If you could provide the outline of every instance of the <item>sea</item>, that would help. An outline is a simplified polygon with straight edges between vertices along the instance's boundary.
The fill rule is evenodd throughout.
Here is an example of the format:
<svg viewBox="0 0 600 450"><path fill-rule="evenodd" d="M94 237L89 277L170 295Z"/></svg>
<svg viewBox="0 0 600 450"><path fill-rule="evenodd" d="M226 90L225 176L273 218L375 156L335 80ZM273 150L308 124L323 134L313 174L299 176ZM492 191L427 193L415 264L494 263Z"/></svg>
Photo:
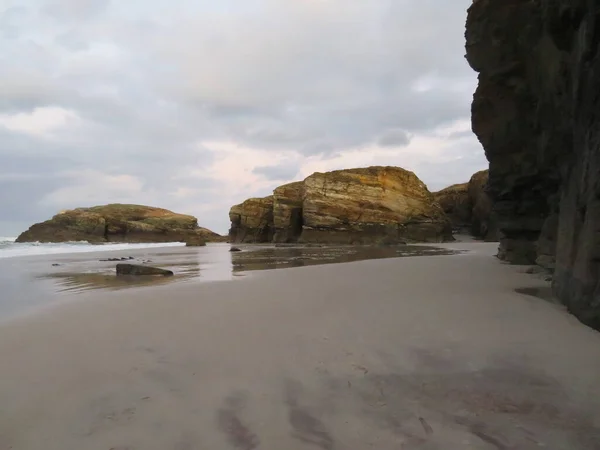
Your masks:
<svg viewBox="0 0 600 450"><path fill-rule="evenodd" d="M243 252L230 252L230 243L211 243L203 247L186 247L184 243L107 243L98 245L85 242L43 243L17 243L13 237L0 237L0 321L62 301L70 301L100 291L119 291L119 295L125 295L124 289L158 287L162 285L183 282L217 282L230 281L250 275L252 271L300 267L310 265L350 262L371 259L432 255L455 254L454 250L429 246L409 245L390 247L348 246L332 246L316 247L260 245L241 245ZM175 274L170 277L116 277L115 272L116 262L125 261L135 264L146 264L170 270Z"/></svg>
<svg viewBox="0 0 600 450"><path fill-rule="evenodd" d="M17 243L15 237L0 237L0 259L5 258L42 255L64 254L94 252L143 249L152 248L175 247L181 247L186 245L178 242L172 243L143 243L139 244L123 243L111 243L99 245L93 245L85 241L57 243L41 243L37 242L27 243Z"/></svg>

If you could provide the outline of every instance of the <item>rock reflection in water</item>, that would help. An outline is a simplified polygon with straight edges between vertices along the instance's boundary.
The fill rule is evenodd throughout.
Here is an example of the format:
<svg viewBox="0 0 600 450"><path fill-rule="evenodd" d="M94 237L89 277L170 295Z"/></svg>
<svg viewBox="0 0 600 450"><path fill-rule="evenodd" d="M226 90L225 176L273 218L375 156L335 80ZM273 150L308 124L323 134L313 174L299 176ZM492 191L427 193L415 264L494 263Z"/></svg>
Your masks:
<svg viewBox="0 0 600 450"><path fill-rule="evenodd" d="M241 246L244 251L231 253L227 244L197 249L183 248L176 251L154 253L144 256L151 259L147 261L139 257L131 261L135 263L144 263L174 271L174 277L154 276L116 276L114 264L96 260L88 260L84 255L62 261L49 273L40 274L38 278L54 281L58 292L79 292L95 289L115 290L134 287L155 286L191 280L203 282L230 280L250 271L297 267L313 265L350 262L363 260L412 256L443 255L454 254L458 251L430 246L407 245L388 247L362 246L276 246L249 245Z"/></svg>
<svg viewBox="0 0 600 450"><path fill-rule="evenodd" d="M261 248L232 254L232 264L234 272L298 267L314 265L351 262L365 260L413 256L448 255L459 253L455 250L426 246L408 245L388 247L362 246L316 247Z"/></svg>
<svg viewBox="0 0 600 450"><path fill-rule="evenodd" d="M64 272L44 275L43 278L56 280L60 291L68 291L75 292L84 291L92 289L105 289L114 290L135 287L163 285L198 277L200 273L199 267L187 265L174 268L175 275L170 277L160 276L135 276L131 275L123 276L116 276L114 269L82 273Z"/></svg>

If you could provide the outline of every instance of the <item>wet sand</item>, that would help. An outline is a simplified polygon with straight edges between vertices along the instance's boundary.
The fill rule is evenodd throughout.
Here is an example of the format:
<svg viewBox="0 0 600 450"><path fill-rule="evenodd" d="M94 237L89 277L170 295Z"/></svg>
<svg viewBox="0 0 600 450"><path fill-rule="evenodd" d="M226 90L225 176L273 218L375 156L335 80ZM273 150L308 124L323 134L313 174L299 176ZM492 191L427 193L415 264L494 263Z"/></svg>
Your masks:
<svg viewBox="0 0 600 450"><path fill-rule="evenodd" d="M68 301L72 296L88 290L115 290L150 287L183 282L200 282L231 281L257 270L267 270L358 261L372 259L407 257L425 255L454 254L456 250L426 245L402 245L385 247L369 246L310 246L286 245L280 246L251 244L240 246L242 252L229 252L230 245L217 243L201 247L159 247L139 249L31 256L0 259L0 284L4 290L0 300L0 321L59 302ZM116 276L116 265L121 262L154 266L174 271L173 277L162 277Z"/></svg>
<svg viewBox="0 0 600 450"><path fill-rule="evenodd" d="M466 254L385 259L257 272L232 282L166 284L144 289L84 291L77 301L6 322L0 326L0 449L180 450L199 449L445 449L600 449L600 334L585 327L559 307L532 294L543 293L549 285L539 277L523 273L523 269L502 264L493 257L496 244L457 243L445 247L471 251Z"/></svg>

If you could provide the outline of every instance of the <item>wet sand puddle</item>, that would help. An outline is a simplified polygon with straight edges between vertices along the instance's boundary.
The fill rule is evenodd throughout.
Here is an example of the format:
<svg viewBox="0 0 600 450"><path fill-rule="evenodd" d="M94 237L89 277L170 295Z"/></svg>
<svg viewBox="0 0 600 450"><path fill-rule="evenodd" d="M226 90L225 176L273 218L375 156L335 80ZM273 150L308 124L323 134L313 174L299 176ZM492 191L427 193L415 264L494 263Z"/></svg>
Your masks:
<svg viewBox="0 0 600 450"><path fill-rule="evenodd" d="M244 276L246 272L327 264L352 262L365 260L417 256L452 255L462 252L455 250L428 246L408 245L384 247L362 246L324 246L320 247L284 246L280 247L253 245L242 245L242 252L229 252L229 246L222 246L210 254L188 249L177 252L161 252L148 255L151 259L137 258L123 258L125 262L159 267L173 271L174 276L116 276L115 267L120 258L96 260L75 260L56 265L51 273L43 273L37 278L53 280L59 292L79 292L96 289L116 290L135 287L154 286L194 280L203 282L230 280L236 277ZM198 257L204 254L204 260Z"/></svg>

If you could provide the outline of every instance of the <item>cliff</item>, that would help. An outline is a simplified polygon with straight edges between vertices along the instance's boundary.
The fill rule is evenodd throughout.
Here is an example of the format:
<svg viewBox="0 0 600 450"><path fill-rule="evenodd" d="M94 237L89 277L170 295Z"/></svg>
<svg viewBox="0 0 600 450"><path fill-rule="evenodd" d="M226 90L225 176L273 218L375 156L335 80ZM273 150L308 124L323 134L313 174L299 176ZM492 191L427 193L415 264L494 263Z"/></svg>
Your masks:
<svg viewBox="0 0 600 450"><path fill-rule="evenodd" d="M433 193L435 201L438 202L450 220L454 230L461 230L470 227L472 210L471 200L469 196L468 183L462 183L453 185Z"/></svg>
<svg viewBox="0 0 600 450"><path fill-rule="evenodd" d="M453 228L459 232L467 232L479 239L491 242L498 241L498 234L495 219L492 210L492 202L487 193L488 171L484 170L476 173L472 176L468 183L456 184L433 193L434 197L451 221Z"/></svg>
<svg viewBox="0 0 600 450"><path fill-rule="evenodd" d="M261 199L250 199L231 208L230 217L232 224L229 237L232 242L291 242L359 244L414 242L440 242L452 239L450 222L432 195L414 173L395 167L370 167L313 174L301 182L291 183L277 188L272 196Z"/></svg>
<svg viewBox="0 0 600 450"><path fill-rule="evenodd" d="M600 88L600 57L597 52L600 41L600 20L598 1L572 0L542 0L530 1L476 0L469 9L466 30L467 61L480 75L472 106L472 127L483 146L490 164L488 192L492 199L500 233L499 257L514 263L532 264L536 262L553 271L553 289L556 296L584 323L600 329L600 150L600 118L597 114Z"/></svg>
<svg viewBox="0 0 600 450"><path fill-rule="evenodd" d="M175 242L184 241L188 239L201 238L207 241L223 241L223 237L207 229L198 227L197 219L192 216L175 213L164 209L138 205L111 204L100 206L73 209L61 212L45 222L35 224L17 238L17 242L52 242L87 241L92 243L115 242L139 243L146 242Z"/></svg>
<svg viewBox="0 0 600 450"><path fill-rule="evenodd" d="M229 215L231 226L229 233L229 241L239 243L244 242L251 243L270 242L274 236L273 215L273 196L269 196L264 198L251 198L238 205L233 206L230 210Z"/></svg>

